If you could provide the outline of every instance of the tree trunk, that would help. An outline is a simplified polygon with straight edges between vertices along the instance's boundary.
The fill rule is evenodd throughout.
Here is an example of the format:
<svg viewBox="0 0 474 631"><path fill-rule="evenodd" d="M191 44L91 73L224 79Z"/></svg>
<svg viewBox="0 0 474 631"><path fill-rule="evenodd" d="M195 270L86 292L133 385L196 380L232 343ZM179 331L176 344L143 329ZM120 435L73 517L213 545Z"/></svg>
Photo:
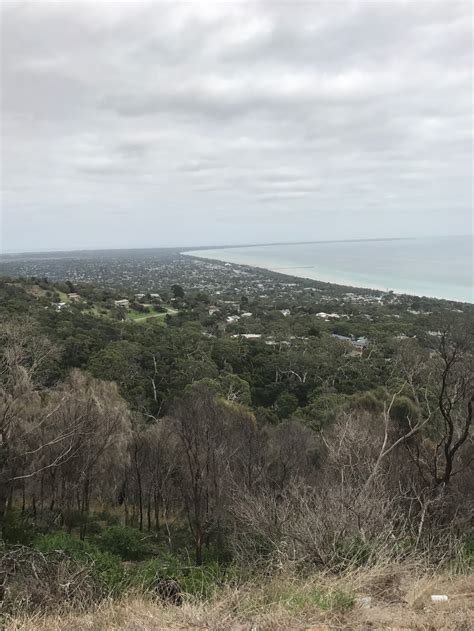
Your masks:
<svg viewBox="0 0 474 631"><path fill-rule="evenodd" d="M3 531L5 522L7 503L7 498L8 494L7 485L0 477L0 539L3 538Z"/></svg>
<svg viewBox="0 0 474 631"><path fill-rule="evenodd" d="M158 533L160 529L160 522L159 511L160 507L159 496L158 492L155 489L154 496L154 507L155 529L157 533Z"/></svg>
<svg viewBox="0 0 474 631"><path fill-rule="evenodd" d="M138 460L138 449L139 448L135 447L134 453L135 467L137 480L137 484L139 507L139 530L142 531L143 529L143 495L141 474L139 465Z"/></svg>
<svg viewBox="0 0 474 631"><path fill-rule="evenodd" d="M196 534L195 543L195 556L196 564L197 566L201 566L203 561L202 556L202 534L199 530Z"/></svg>
<svg viewBox="0 0 474 631"><path fill-rule="evenodd" d="M151 493L148 493L147 498L147 531L150 532L152 527L151 524Z"/></svg>

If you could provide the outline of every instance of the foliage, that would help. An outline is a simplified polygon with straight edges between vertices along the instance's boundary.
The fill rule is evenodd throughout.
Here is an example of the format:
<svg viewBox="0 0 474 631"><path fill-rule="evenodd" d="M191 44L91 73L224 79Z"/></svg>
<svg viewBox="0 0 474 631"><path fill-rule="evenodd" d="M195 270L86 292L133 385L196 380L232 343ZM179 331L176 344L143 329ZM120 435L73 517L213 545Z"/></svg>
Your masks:
<svg viewBox="0 0 474 631"><path fill-rule="evenodd" d="M152 300L150 287L138 294L131 288L109 289L81 283L53 283L44 278L0 282L0 525L4 542L30 544L37 532L62 531L37 537L30 554L47 555L54 567L85 568L91 586L106 594L140 586L151 590L159 578L177 580L187 594L206 598L235 578L233 567L295 568L303 573L316 566L339 572L349 567L368 568L379 553L391 559L418 553L436 562L457 560L464 568L472 557L472 541L456 534L468 531L471 508L473 346L471 312L430 303L432 312L419 319L409 312L411 298L395 303L388 297L366 302L346 299L322 286L308 293L302 284L289 291L276 276L274 292L255 291L221 294L169 281ZM318 589L297 595L288 591L280 595L287 607L344 607L351 597L341 594L328 604ZM161 300L170 301L180 311L175 316L131 321ZM114 300L126 297L136 310L115 318ZM356 346L358 335L370 338L369 348ZM66 295L73 290L81 295L80 305Z"/></svg>
<svg viewBox="0 0 474 631"><path fill-rule="evenodd" d="M231 568L214 563L198 567L190 565L174 556L167 555L159 559L150 560L137 566L130 571L129 587L138 587L143 590L153 590L160 579L175 579L185 594L205 600L214 595L217 590L235 580L235 573Z"/></svg>
<svg viewBox="0 0 474 631"><path fill-rule="evenodd" d="M49 553L57 551L64 553L78 564L87 568L102 590L106 593L119 593L124 587L125 571L120 561L119 557L107 551L103 551L90 542L81 540L74 536L63 533L56 533L49 535L43 535L37 538L34 542L34 547L39 551L45 553Z"/></svg>
<svg viewBox="0 0 474 631"><path fill-rule="evenodd" d="M127 527L114 526L105 529L96 540L96 544L102 551L110 553L119 557L124 560L139 560L150 554L150 546L148 542L149 538L139 531L133 528Z"/></svg>
<svg viewBox="0 0 474 631"><path fill-rule="evenodd" d="M6 514L5 520L3 526L2 536L4 541L9 544L13 544L30 545L36 536L34 523L29 514L20 512L19 510L9 510Z"/></svg>

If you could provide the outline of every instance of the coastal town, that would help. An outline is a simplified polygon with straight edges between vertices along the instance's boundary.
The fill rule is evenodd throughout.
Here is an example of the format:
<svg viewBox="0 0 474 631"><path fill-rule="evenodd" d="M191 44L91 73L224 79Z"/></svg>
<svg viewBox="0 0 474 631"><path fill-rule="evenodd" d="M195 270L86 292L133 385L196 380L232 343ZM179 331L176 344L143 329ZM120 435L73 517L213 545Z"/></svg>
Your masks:
<svg viewBox="0 0 474 631"><path fill-rule="evenodd" d="M431 321L439 314L473 309L471 305L374 290L341 286L277 273L258 268L199 258L174 249L58 253L3 256L0 260L0 272L4 277L34 279L41 284L45 306L58 311L71 309L99 316L139 322L154 320L164 325L171 318L180 321L196 321L200 323L203 335L208 337L225 336L278 348L302 345L323 333L328 334L344 348L347 356L357 358L367 356L388 339L398 341L427 332L437 335L437 326Z"/></svg>

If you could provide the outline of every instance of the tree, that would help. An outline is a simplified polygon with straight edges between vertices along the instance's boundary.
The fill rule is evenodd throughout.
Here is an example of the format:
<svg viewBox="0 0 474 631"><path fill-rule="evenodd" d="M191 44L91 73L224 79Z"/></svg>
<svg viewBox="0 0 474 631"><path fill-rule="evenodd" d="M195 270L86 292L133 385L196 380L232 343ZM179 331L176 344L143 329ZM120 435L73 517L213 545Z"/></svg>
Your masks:
<svg viewBox="0 0 474 631"><path fill-rule="evenodd" d="M403 369L414 398L426 416L430 416L431 420L428 429L422 440L413 445L409 445L410 452L421 473L429 478L435 487L441 486L446 488L454 477L473 462L472 437L474 394L474 337L472 323L462 319L449 321L441 325L439 333L431 338L431 352L423 352L416 343L410 342L406 344L402 358Z"/></svg>
<svg viewBox="0 0 474 631"><path fill-rule="evenodd" d="M180 486L190 530L194 540L196 565L201 565L203 560L203 547L210 524L210 514L212 510L212 502L216 503L218 499L216 489L221 479L217 472L217 467L222 463L221 453L224 436L221 410L211 390L201 386L197 386L176 402L170 414L172 426L177 439L177 456L181 464Z"/></svg>
<svg viewBox="0 0 474 631"><path fill-rule="evenodd" d="M122 471L127 465L127 448L131 438L131 416L125 401L120 397L117 387L114 383L97 380L75 369L66 382L56 389L50 398L51 418L56 432L60 435L68 435L68 455L61 464L60 471L62 479L63 509L71 510L74 503L81 514L81 537L86 536L86 520L89 513L91 497L95 486L104 489L106 485L113 485L115 480L122 478Z"/></svg>
<svg viewBox="0 0 474 631"><path fill-rule="evenodd" d="M2 324L0 328L0 536L3 528L7 499L13 487L16 464L28 450L25 438L36 432L46 420L41 412L41 387L46 367L49 361L55 357L56 349L47 338L38 334L32 321L10 321ZM44 448L44 445L36 445L36 452Z"/></svg>
<svg viewBox="0 0 474 631"><path fill-rule="evenodd" d="M176 298L182 299L185 297L185 293L183 288L179 285L174 283L171 287L172 292L175 299Z"/></svg>

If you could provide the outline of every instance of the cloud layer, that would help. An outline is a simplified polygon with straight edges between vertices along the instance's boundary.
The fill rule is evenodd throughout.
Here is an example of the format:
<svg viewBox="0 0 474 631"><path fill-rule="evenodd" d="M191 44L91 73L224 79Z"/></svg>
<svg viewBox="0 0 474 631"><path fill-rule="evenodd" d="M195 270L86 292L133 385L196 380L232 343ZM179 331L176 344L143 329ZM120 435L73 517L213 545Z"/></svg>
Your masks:
<svg viewBox="0 0 474 631"><path fill-rule="evenodd" d="M127 247L214 244L318 239L458 234L472 231L472 6L470 2L339 1L294 3L252 2L6 2L2 9L2 246L9 250L87 247Z"/></svg>

